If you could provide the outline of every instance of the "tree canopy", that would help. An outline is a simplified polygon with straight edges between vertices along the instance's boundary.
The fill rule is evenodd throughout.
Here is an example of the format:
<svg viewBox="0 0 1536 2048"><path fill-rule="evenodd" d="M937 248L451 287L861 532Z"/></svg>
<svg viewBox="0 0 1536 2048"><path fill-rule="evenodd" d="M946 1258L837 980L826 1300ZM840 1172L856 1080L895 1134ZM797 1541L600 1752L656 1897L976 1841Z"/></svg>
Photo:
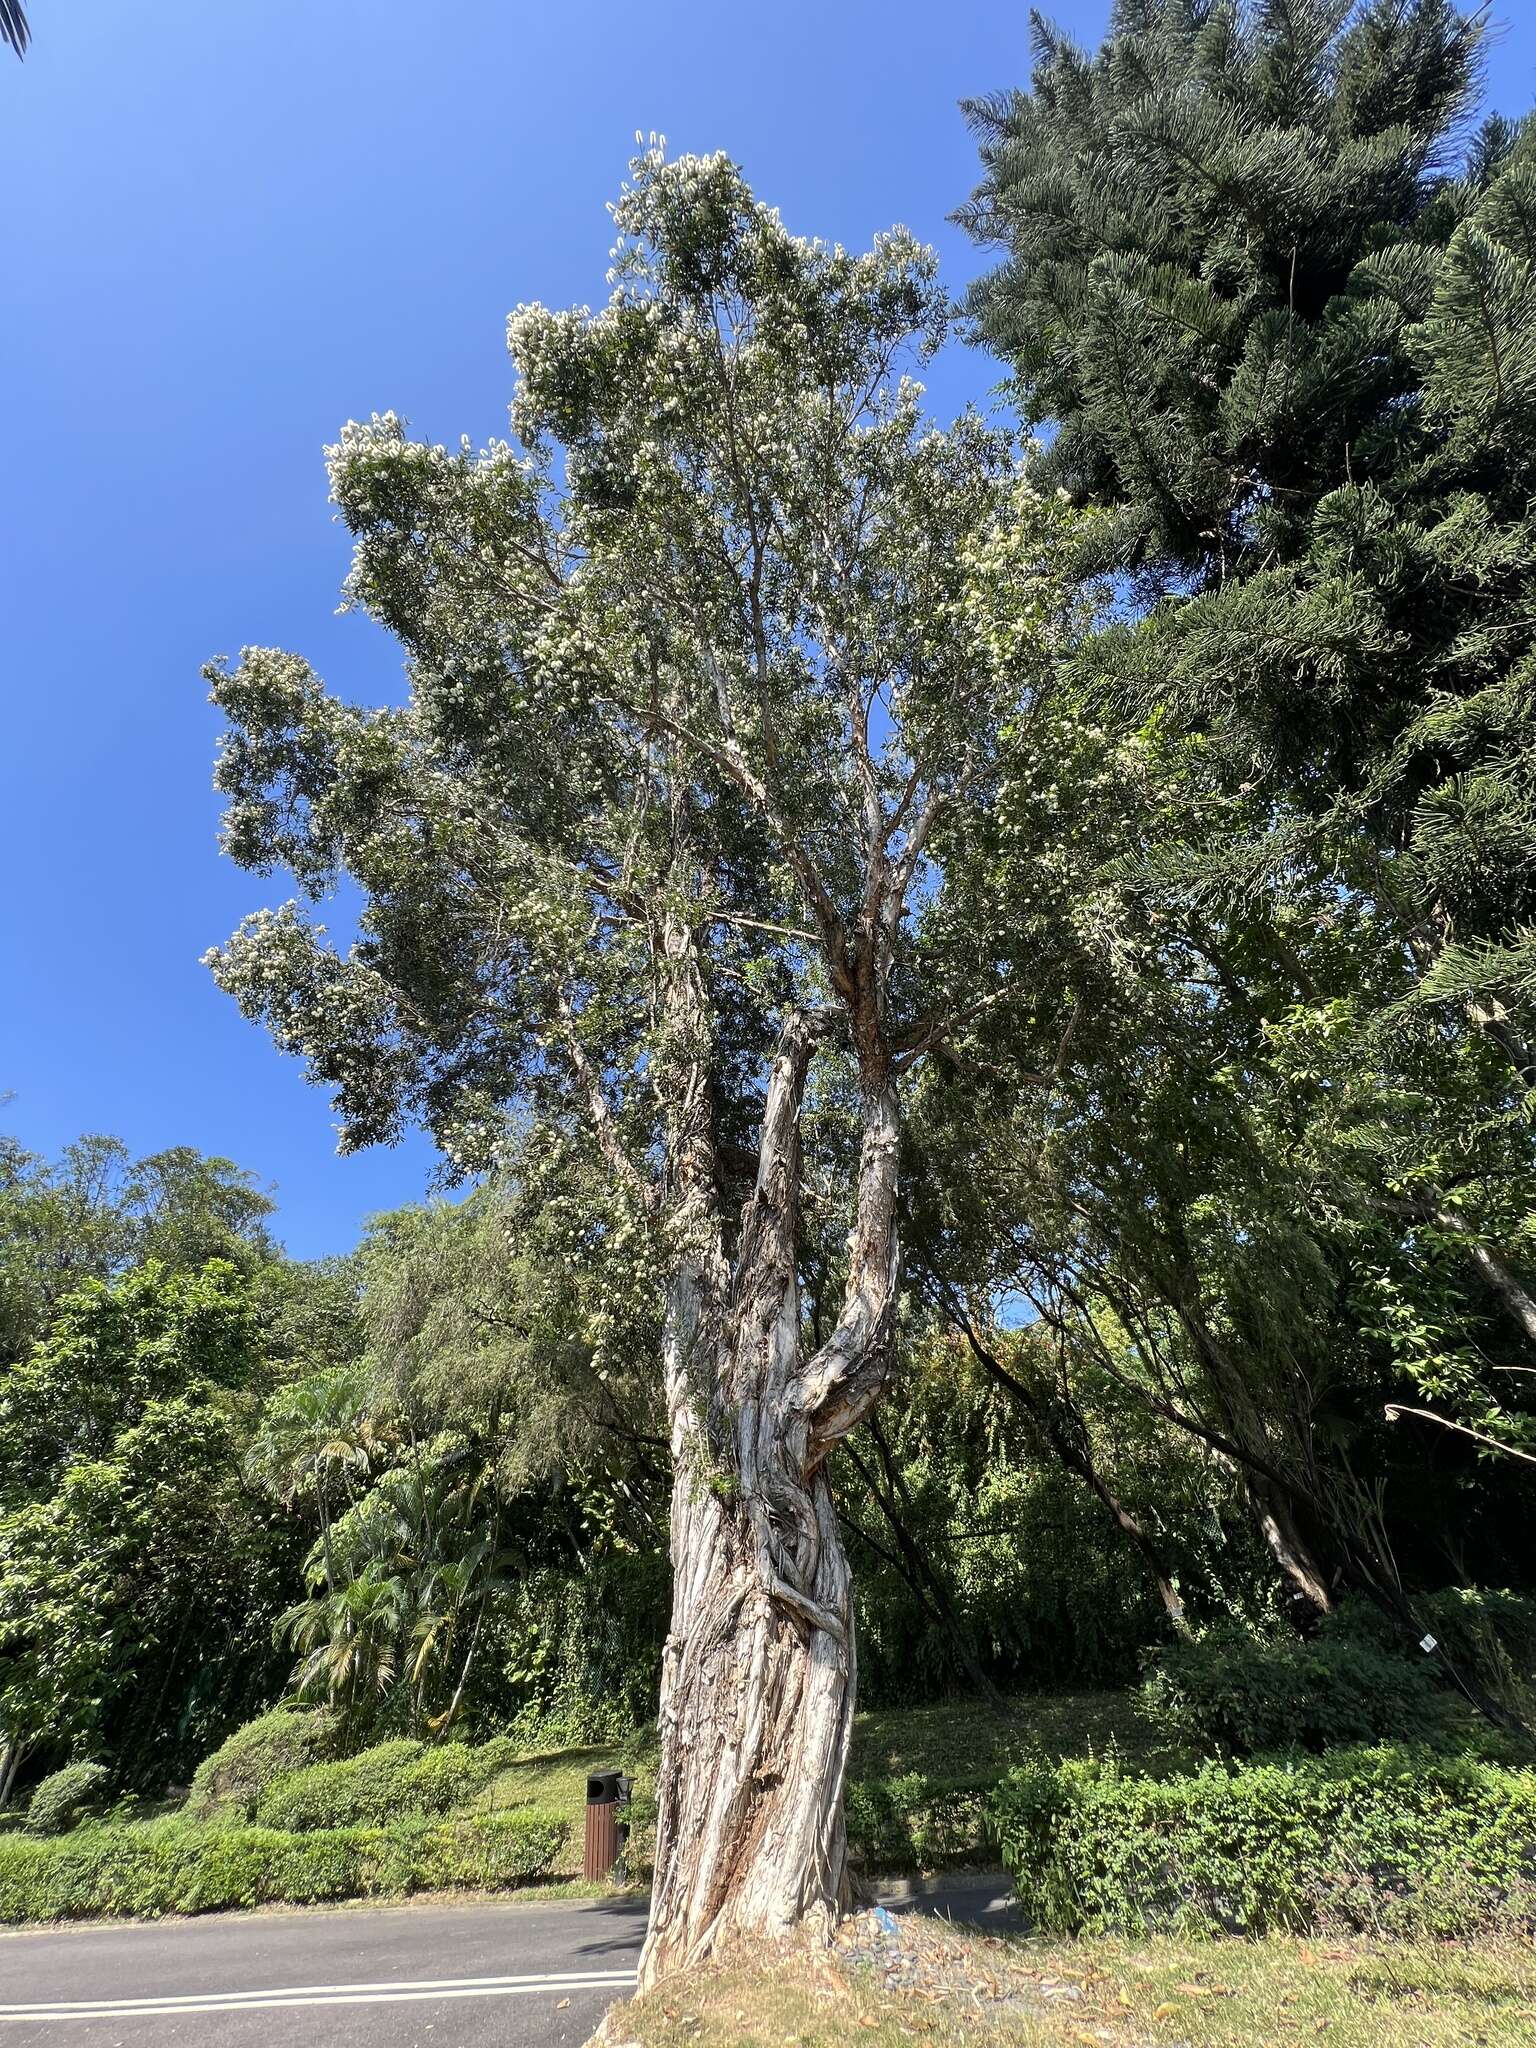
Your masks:
<svg viewBox="0 0 1536 2048"><path fill-rule="evenodd" d="M344 701L293 651L256 647L210 665L225 851L274 897L206 957L217 984L330 1094L344 1151L427 1130L445 1162L437 1199L374 1219L345 1259L292 1262L272 1236L270 1192L230 1161L85 1137L51 1163L0 1140L0 1797L52 1762L104 1765L113 1792L162 1784L256 1706L313 1702L340 1747L508 1730L532 1745L611 1739L660 1708L649 1981L743 1933L828 1928L849 1897L843 1794L860 1669L881 1699L1130 1680L1170 1723L1240 1749L1493 1719L1510 1743L1532 1724L1529 1490L1536 1453L1536 801L1530 620L1536 596L1536 127L1494 118L1473 130L1486 28L1452 0L1120 0L1096 53L1036 21L1029 85L970 103L981 181L959 216L997 260L956 309L929 250L898 228L857 252L794 235L730 159L641 146L617 199L604 303L512 313L510 438L430 445L391 412L347 423L325 459L353 558L344 596L404 657L366 704ZM919 379L957 332L1005 359L1007 406L936 423Z"/></svg>

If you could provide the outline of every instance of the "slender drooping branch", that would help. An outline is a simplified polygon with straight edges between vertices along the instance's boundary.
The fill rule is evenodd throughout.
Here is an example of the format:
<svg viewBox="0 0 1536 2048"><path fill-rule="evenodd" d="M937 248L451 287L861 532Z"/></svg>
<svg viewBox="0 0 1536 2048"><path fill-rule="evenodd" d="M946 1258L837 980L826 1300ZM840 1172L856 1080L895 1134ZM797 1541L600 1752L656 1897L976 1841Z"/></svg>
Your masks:
<svg viewBox="0 0 1536 2048"><path fill-rule="evenodd" d="M1395 1402L1386 1404L1384 1412L1387 1421L1394 1421L1404 1415L1434 1423L1445 1429L1465 1436L1501 1454L1536 1465L1536 1456L1457 1421L1427 1409Z"/></svg>
<svg viewBox="0 0 1536 2048"><path fill-rule="evenodd" d="M581 1044L576 1013L563 989L557 996L557 1012L561 1026L561 1045L583 1092L593 1134L607 1166L618 1183L625 1188L643 1214L655 1215L657 1207L657 1189L638 1169L625 1148L599 1076Z"/></svg>
<svg viewBox="0 0 1536 2048"><path fill-rule="evenodd" d="M913 1535L903 1509L910 1513L910 1498L899 1502L892 1482L900 1477L882 1437L875 1437L886 1476L884 1483L848 1440L841 1448L886 1522L896 1544L895 1552L875 1542L855 1521L847 1524L882 1554L908 1586L921 1607L946 1632L973 1687L1000 1713L1008 1712L1005 1698L980 1662L972 1634L956 1608L948 1587Z"/></svg>
<svg viewBox="0 0 1536 2048"><path fill-rule="evenodd" d="M1172 1626L1179 1635L1189 1633L1183 1602L1158 1549L1138 1516L1126 1507L1103 1476L1093 1452L1085 1420L1073 1403L1070 1423L1064 1425L1052 1407L1003 1363L991 1346L983 1342L973 1320L954 1290L933 1279L929 1290L985 1372L1021 1407L1062 1466L1088 1487L1115 1524L1142 1557Z"/></svg>

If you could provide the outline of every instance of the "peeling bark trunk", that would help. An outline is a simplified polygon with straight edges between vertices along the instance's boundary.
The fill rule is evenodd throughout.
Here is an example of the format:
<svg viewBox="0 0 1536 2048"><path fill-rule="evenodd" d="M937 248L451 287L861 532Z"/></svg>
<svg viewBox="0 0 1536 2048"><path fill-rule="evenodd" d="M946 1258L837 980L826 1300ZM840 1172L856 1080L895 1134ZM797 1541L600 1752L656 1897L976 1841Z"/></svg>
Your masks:
<svg viewBox="0 0 1536 2048"><path fill-rule="evenodd" d="M1322 1571L1299 1529L1291 1505L1279 1488L1271 1487L1250 1470L1243 1472L1246 1493L1262 1536L1289 1591L1298 1626L1305 1630L1332 1610L1333 1600Z"/></svg>
<svg viewBox="0 0 1536 2048"><path fill-rule="evenodd" d="M665 1355L674 1473L671 1533L675 1604L663 1656L656 1859L650 1927L639 1970L642 1989L669 1970L694 1964L735 1934L782 1935L801 1927L829 1933L849 1894L842 1801L857 1675L850 1577L825 1462L833 1446L869 1412L889 1369L896 1291L897 1097L887 1075L866 1082L857 1206L842 1313L825 1345L803 1356L797 1262L801 1168L799 1118L805 1075L822 1020L796 1015L786 1025L771 1074L757 1172L730 1275L703 1189L713 1181L707 1121L681 1134L682 1212L692 1203L701 1229L674 1277Z"/></svg>
<svg viewBox="0 0 1536 2048"><path fill-rule="evenodd" d="M756 1504L716 1493L705 1471L682 1469L676 1481L671 1535L677 1566L673 1617L663 1662L657 1847L651 1922L639 1972L642 1989L667 1970L696 1962L732 1934L784 1935L803 1924L828 1934L848 1900L842 1794L854 1705L856 1661L850 1577L824 1469L813 1474L796 1503L810 1518L799 1534L811 1568L793 1599L763 1581L750 1530Z"/></svg>

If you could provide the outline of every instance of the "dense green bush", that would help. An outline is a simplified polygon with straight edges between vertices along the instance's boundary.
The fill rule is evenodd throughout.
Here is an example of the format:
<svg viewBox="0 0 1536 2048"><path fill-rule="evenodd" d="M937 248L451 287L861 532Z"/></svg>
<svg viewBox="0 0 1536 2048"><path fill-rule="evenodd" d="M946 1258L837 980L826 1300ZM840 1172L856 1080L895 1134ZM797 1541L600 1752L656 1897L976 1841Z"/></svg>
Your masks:
<svg viewBox="0 0 1536 2048"><path fill-rule="evenodd" d="M1039 1928L1067 1932L1350 1930L1397 1936L1438 1937L1536 1925L1536 1774L1410 1747L1382 1747L1240 1766L1207 1765L1195 1774L1158 1779L1126 1776L1108 1764L1030 1765L1008 1774L991 1799L991 1820L1025 1914Z"/></svg>
<svg viewBox="0 0 1536 2048"><path fill-rule="evenodd" d="M565 1839L568 1823L531 1807L446 1820L405 1818L379 1828L353 1827L292 1833L244 1824L200 1825L179 1816L139 1824L94 1826L57 1839L0 1837L0 1922L17 1922L108 1915L155 1916L275 1903L400 1896L423 1890L511 1885L547 1874Z"/></svg>
<svg viewBox="0 0 1536 2048"><path fill-rule="evenodd" d="M257 1801L253 1817L263 1826L292 1831L385 1822L399 1816L443 1814L464 1803L518 1757L517 1745L505 1737L474 1747L454 1742L430 1749L419 1741L403 1739L381 1743L347 1760L313 1763L277 1778Z"/></svg>
<svg viewBox="0 0 1536 2048"><path fill-rule="evenodd" d="M252 1808L252 1818L260 1825L281 1830L319 1829L358 1824L378 1824L390 1818L402 1772L426 1755L425 1743L404 1738L377 1743L352 1758L317 1762L284 1773L270 1782Z"/></svg>
<svg viewBox="0 0 1536 2048"><path fill-rule="evenodd" d="M1504 1707L1529 1728L1536 1728L1536 1600L1507 1590L1454 1586L1417 1601L1417 1611L1456 1662L1475 1674Z"/></svg>
<svg viewBox="0 0 1536 2048"><path fill-rule="evenodd" d="M202 1819L221 1809L250 1816L264 1791L280 1777L335 1754L340 1740L338 1717L328 1709L283 1705L265 1713L236 1730L196 1768L187 1804L187 1813Z"/></svg>
<svg viewBox="0 0 1536 2048"><path fill-rule="evenodd" d="M1143 1710L1170 1738L1206 1752L1214 1750L1241 1756L1294 1746L1315 1750L1385 1738L1430 1739L1445 1726L1452 1707L1423 1660L1417 1662L1360 1626L1360 1618L1346 1610L1308 1642L1292 1637L1270 1641L1238 1625L1220 1625L1161 1651L1142 1688Z"/></svg>
<svg viewBox="0 0 1536 2048"><path fill-rule="evenodd" d="M988 1846L987 1801L996 1784L995 1777L960 1780L935 1779L917 1771L895 1777L849 1781L846 1794L846 1814L850 1851L869 1870L926 1870L980 1860Z"/></svg>
<svg viewBox="0 0 1536 2048"><path fill-rule="evenodd" d="M98 1762L81 1760L66 1766L41 1780L33 1792L28 1808L27 1825L33 1834L52 1835L67 1830L86 1814L97 1811L105 1804L111 1781L110 1769Z"/></svg>
<svg viewBox="0 0 1536 2048"><path fill-rule="evenodd" d="M478 1724L506 1729L524 1753L620 1741L654 1719L660 1648L667 1629L672 1591L664 1544L637 1556L608 1546L579 1573L548 1565L517 1575L490 1608L473 1699Z"/></svg>

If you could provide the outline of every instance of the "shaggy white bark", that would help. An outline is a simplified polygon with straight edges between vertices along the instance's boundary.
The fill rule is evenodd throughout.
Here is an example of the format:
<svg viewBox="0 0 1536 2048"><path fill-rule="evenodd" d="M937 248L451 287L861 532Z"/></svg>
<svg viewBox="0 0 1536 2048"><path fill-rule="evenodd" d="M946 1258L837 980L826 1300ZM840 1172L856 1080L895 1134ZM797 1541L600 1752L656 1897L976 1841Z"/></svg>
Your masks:
<svg viewBox="0 0 1536 2048"><path fill-rule="evenodd" d="M832 1336L810 1356L802 1352L798 1268L801 1102L810 1055L827 1019L795 1014L786 1025L770 1079L756 1177L728 1282L709 1195L708 1140L702 1117L680 1139L679 1198L695 1235L673 1282L666 1365L675 1477L671 1533L675 1605L663 1659L656 1865L650 1930L640 1966L640 1984L700 1959L730 1934L829 1931L848 1900L842 1797L857 1682L851 1584L824 1462L833 1446L874 1404L889 1369L898 1262L895 1216L899 1138L895 1087L888 1078L866 1089L864 1137L844 1303Z"/></svg>

